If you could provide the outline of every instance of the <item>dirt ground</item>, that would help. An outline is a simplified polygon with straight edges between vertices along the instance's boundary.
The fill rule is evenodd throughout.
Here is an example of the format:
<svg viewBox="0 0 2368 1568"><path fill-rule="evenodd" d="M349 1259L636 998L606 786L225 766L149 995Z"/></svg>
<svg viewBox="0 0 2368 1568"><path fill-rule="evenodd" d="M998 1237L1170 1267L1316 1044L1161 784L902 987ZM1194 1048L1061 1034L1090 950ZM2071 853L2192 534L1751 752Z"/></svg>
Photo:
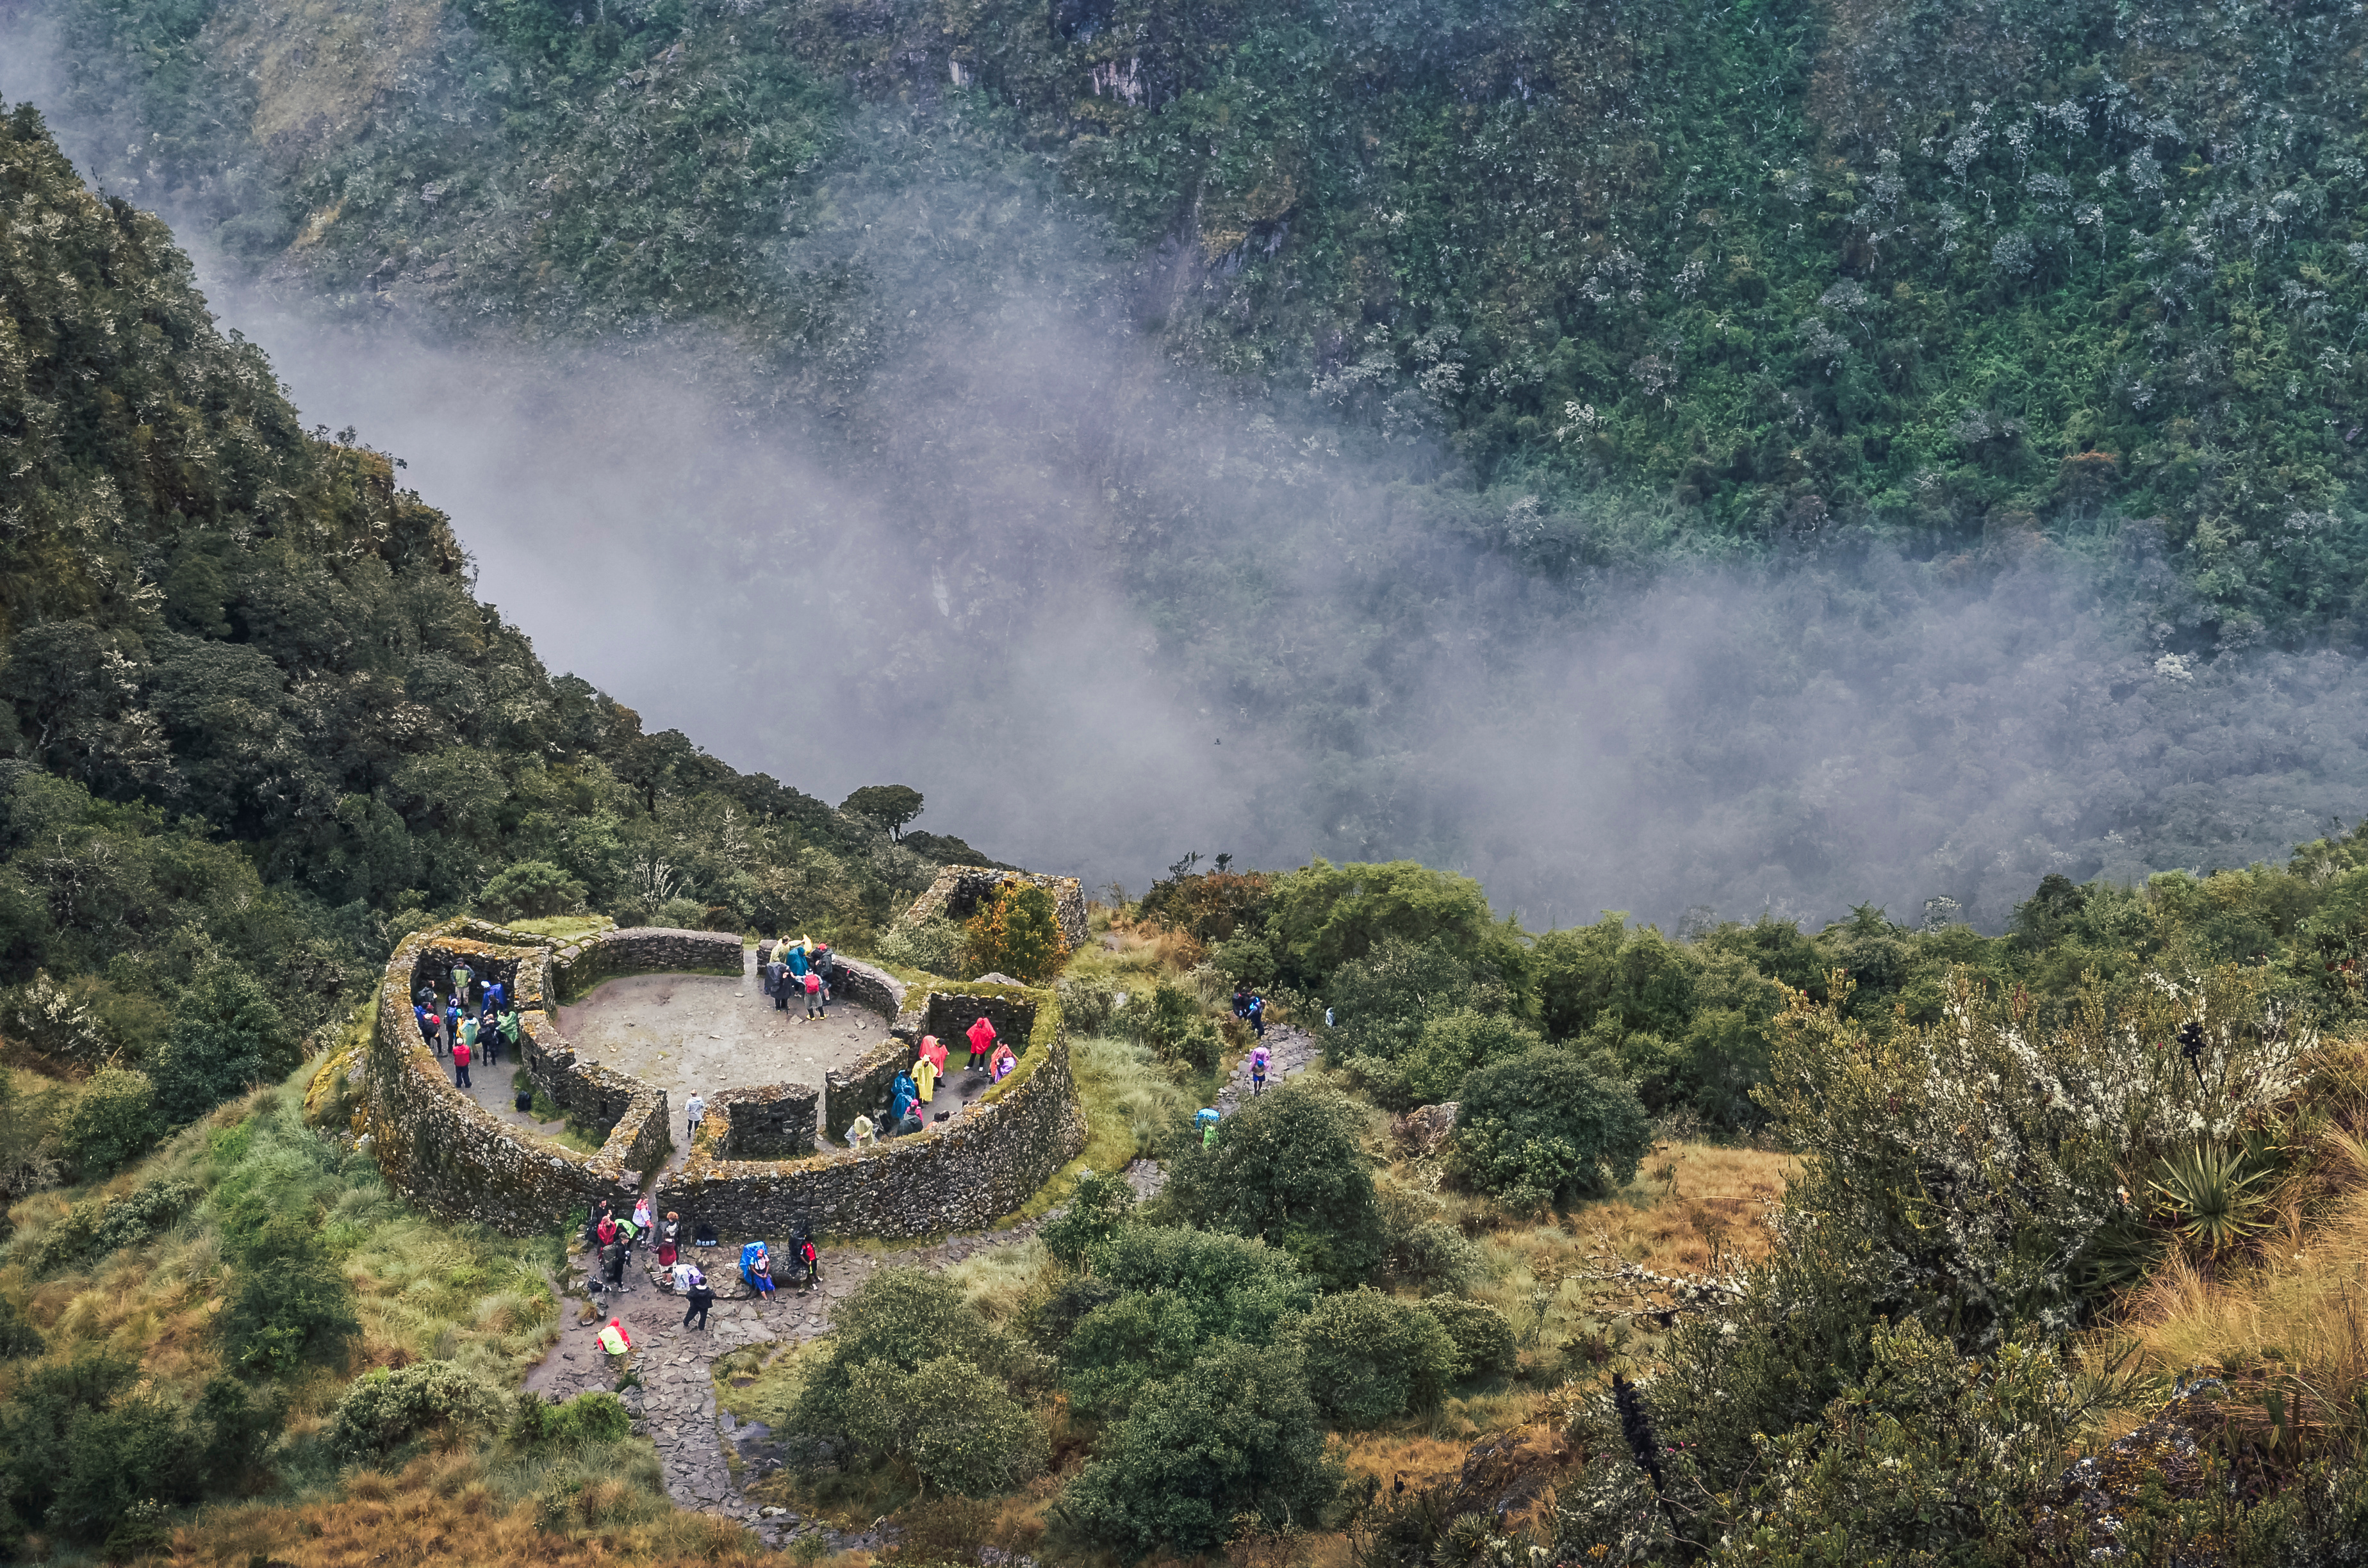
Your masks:
<svg viewBox="0 0 2368 1568"><path fill-rule="evenodd" d="M677 1161L681 1158L683 1108L694 1088L710 1097L722 1089L790 1082L822 1087L826 1071L848 1064L888 1037L888 1019L849 1003L833 1003L825 1020L807 1020L802 1000L780 1011L764 994L749 956L750 971L736 980L714 975L654 974L610 980L557 1013L559 1028L582 1056L665 1089L677 1121Z"/></svg>

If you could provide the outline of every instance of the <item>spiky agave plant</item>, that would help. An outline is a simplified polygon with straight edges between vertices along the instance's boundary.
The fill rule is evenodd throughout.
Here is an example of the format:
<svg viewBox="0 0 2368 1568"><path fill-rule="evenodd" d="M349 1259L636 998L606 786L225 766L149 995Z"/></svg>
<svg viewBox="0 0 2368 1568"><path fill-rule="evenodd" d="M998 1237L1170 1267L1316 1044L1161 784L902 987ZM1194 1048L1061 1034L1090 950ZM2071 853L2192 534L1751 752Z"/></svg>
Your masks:
<svg viewBox="0 0 2368 1568"><path fill-rule="evenodd" d="M2153 1192L2175 1212L2174 1231L2209 1256L2244 1241L2266 1227L2260 1215L2266 1198L2255 1186L2269 1172L2247 1148L2202 1143L2161 1162L2151 1186Z"/></svg>

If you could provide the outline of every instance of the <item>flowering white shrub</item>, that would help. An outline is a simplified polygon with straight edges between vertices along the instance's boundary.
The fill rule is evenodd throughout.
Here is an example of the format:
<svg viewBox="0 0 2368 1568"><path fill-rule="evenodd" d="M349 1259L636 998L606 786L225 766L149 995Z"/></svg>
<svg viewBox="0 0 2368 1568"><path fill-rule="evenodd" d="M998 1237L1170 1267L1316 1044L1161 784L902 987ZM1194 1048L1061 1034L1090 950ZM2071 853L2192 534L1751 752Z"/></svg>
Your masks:
<svg viewBox="0 0 2368 1568"><path fill-rule="evenodd" d="M1968 1344L1990 1341L2009 1323L2055 1335L2071 1329L2078 1308L2071 1270L2102 1229L2123 1213L2156 1160L2257 1127L2293 1089L2314 1038L2306 1024L2260 997L2261 972L2230 967L2203 977L2151 976L2144 998L2115 1014L2093 1000L2065 1019L2041 1024L2025 993L1998 999L1964 973L1955 977L1941 1023L1877 1037L1844 1015L1850 983L1837 971L1825 1005L1795 993L1781 1026L1771 1080L1758 1096L1806 1165L1789 1199L1784 1224L1818 1229L1828 1251L1851 1256L1877 1305L1921 1318ZM2182 1051L2176 1036L2187 1023L2201 1030L2196 1051Z"/></svg>

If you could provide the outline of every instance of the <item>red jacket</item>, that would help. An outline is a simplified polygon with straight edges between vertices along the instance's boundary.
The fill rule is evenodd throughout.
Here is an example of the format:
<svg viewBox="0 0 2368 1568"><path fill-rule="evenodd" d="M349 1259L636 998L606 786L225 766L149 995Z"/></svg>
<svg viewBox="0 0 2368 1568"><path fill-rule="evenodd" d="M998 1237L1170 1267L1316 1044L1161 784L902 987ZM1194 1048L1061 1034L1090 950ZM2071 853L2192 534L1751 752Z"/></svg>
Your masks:
<svg viewBox="0 0 2368 1568"><path fill-rule="evenodd" d="M966 1033L973 1052L985 1052L996 1037L996 1030L989 1020L981 1016Z"/></svg>

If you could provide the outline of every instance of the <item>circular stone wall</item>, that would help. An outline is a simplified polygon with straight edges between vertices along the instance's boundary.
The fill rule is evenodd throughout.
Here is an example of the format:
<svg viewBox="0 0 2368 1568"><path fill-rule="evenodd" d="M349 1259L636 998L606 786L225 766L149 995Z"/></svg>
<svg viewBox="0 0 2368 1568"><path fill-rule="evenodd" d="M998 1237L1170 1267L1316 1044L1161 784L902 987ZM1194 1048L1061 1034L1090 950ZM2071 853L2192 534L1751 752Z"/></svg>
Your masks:
<svg viewBox="0 0 2368 1568"><path fill-rule="evenodd" d="M893 1018L890 1039L848 1067L826 1074L829 1131L835 1135L885 1097L889 1082L912 1062L915 1040L947 1019L987 1015L1021 1054L1015 1073L943 1122L858 1153L834 1142L814 1150L815 1089L799 1085L732 1086L706 1095L709 1114L680 1170L659 1175L679 1128L664 1090L579 1056L554 1022L553 1003L617 975L648 972L741 973L743 947L732 934L647 929L609 931L560 942L463 919L413 934L392 954L381 990L367 1072L374 1151L389 1183L424 1207L522 1234L545 1230L600 1197L629 1202L655 1178L655 1205L724 1236L779 1233L808 1225L819 1235L915 1236L978 1226L1017 1208L1083 1147L1086 1131L1056 1000L1050 990L904 980L874 966L842 959L841 997ZM521 1062L538 1089L580 1121L608 1130L599 1152L588 1155L490 1113L456 1088L415 1027L410 999L426 977L443 978L456 960L510 984L525 1026Z"/></svg>

